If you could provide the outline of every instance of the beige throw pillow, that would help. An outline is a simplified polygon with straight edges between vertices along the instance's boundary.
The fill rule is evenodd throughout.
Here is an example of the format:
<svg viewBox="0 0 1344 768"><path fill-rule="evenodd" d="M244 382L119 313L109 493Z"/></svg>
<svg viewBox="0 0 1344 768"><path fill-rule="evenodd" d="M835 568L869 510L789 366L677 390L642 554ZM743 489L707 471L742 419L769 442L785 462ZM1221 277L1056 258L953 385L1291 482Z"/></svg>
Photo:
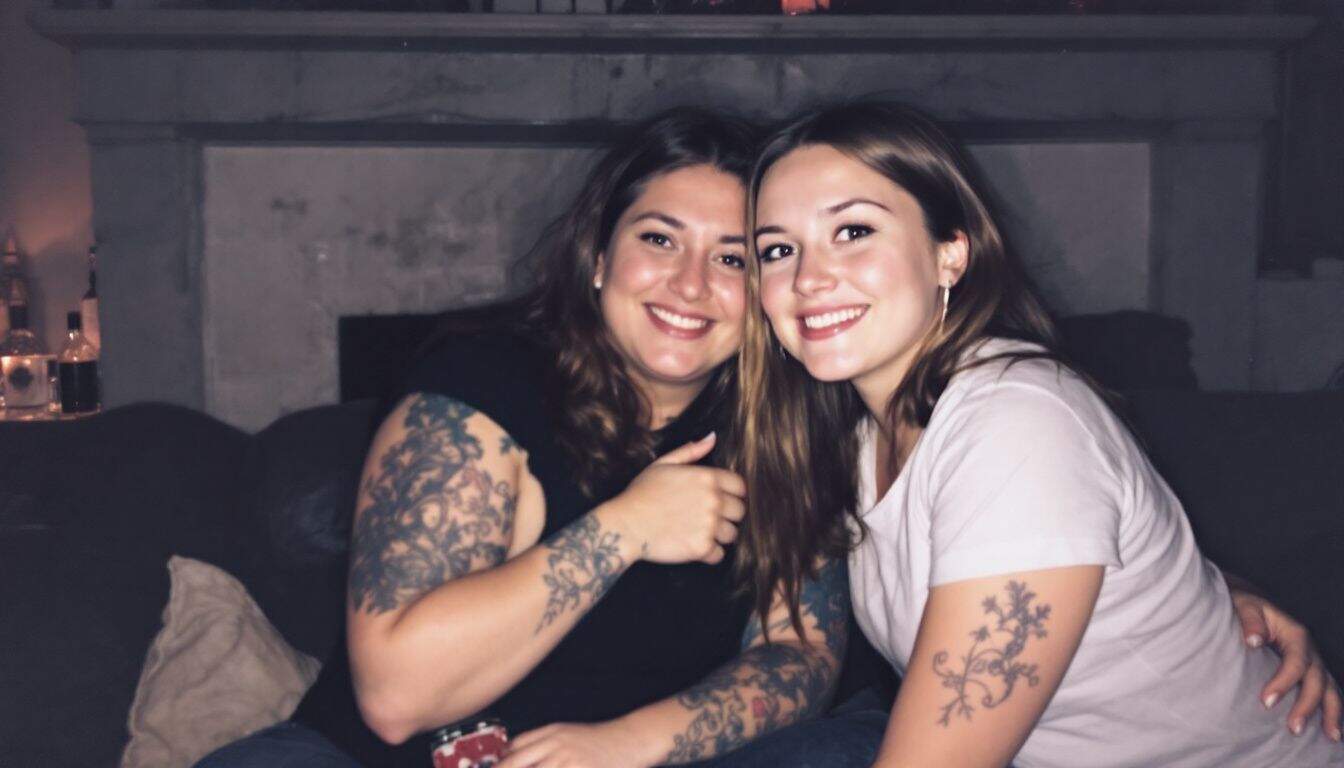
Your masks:
<svg viewBox="0 0 1344 768"><path fill-rule="evenodd" d="M292 648L266 618L239 581L223 570L201 561L173 555L168 562L171 583L168 603L163 614L163 627L150 646L129 714L130 739L122 756L121 768L186 768L219 746L289 717L303 694L315 679L320 665L316 660Z"/></svg>

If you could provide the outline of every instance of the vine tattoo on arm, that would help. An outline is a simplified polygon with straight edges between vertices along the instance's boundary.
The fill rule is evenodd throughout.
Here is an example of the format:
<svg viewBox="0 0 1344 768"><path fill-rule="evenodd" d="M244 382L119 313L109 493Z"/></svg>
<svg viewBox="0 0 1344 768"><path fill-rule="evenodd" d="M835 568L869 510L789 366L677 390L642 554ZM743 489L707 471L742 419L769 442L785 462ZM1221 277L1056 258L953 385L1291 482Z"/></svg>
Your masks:
<svg viewBox="0 0 1344 768"><path fill-rule="evenodd" d="M846 566L843 560L829 562L820 569L816 579L806 581L800 592L800 612L804 627L810 626L823 635L826 653L806 643L791 642L756 644L763 633L760 617L753 615L745 629L741 655L677 697L678 703L695 714L685 731L674 736L673 747L664 760L668 765L690 762L727 753L755 737L806 718L823 707L830 696L847 643L849 593ZM785 619L770 624L771 637L791 626Z"/></svg>
<svg viewBox="0 0 1344 768"><path fill-rule="evenodd" d="M494 566L504 561L517 503L517 491L509 480L498 480L482 465L483 447L466 422L478 411L448 396L413 395L405 405L404 436L383 453L361 490L365 504L353 527L348 594L354 609L379 614L395 610L445 582L475 570Z"/></svg>
<svg viewBox="0 0 1344 768"><path fill-rule="evenodd" d="M550 550L547 559L547 570L542 579L548 589L547 605L535 632L539 632L566 612L580 610L585 604L591 606L601 599L624 571L626 564L618 547L620 535L614 531L606 530L591 516L583 516L552 536L544 545Z"/></svg>
<svg viewBox="0 0 1344 768"><path fill-rule="evenodd" d="M943 687L953 690L956 694L942 709L938 724L949 727L953 714L971 720L974 709L971 700L979 693L979 704L986 708L996 707L1010 697L1019 681L1024 680L1032 688L1039 683L1038 665L1025 663L1018 660L1029 638L1046 638L1045 623L1050 617L1050 605L1030 605L1037 596L1024 582L1010 581L1006 584L1007 606L1001 606L996 595L987 596L981 604L985 614L992 617L990 624L983 625L969 634L972 639L971 647L960 659L959 670L947 665L949 653L941 650L933 656L933 670L942 680Z"/></svg>

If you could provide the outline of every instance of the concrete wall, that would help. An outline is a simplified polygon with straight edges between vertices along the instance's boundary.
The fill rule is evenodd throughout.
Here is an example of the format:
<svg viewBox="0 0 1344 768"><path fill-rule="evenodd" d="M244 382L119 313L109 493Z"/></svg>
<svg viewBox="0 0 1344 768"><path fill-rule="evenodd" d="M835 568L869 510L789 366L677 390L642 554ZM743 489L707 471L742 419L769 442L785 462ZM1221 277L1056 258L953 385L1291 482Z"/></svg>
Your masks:
<svg viewBox="0 0 1344 768"><path fill-rule="evenodd" d="M28 8L43 4L43 0L3 0L0 4L0 239L11 228L28 259L26 264L34 295L33 323L53 353L64 338L66 311L76 308L85 288L85 252L92 239L89 147L83 130L71 121L75 108L75 59L69 51L35 33L23 20Z"/></svg>
<svg viewBox="0 0 1344 768"><path fill-rule="evenodd" d="M204 380L206 409L245 428L259 428L287 411L334 400L338 396L336 323L340 315L432 311L484 302L509 290L511 264L531 246L546 223L556 216L586 170L592 153L582 149L506 147L284 147L216 146L206 148L202 174L204 243L202 263ZM1005 225L1048 301L1069 314L1149 307L1149 148L1141 143L979 144L971 148L1002 200Z"/></svg>

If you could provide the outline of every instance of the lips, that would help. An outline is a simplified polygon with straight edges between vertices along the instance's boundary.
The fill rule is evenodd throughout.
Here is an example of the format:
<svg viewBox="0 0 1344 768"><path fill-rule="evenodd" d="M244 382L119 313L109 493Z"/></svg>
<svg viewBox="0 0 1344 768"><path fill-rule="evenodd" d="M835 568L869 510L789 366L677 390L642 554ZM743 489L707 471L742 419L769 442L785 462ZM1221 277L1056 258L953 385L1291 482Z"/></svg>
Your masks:
<svg viewBox="0 0 1344 768"><path fill-rule="evenodd" d="M681 339L693 340L705 336L715 322L705 316L675 311L663 305L653 304L644 304L646 312L654 326L660 331L670 336Z"/></svg>
<svg viewBox="0 0 1344 768"><path fill-rule="evenodd" d="M868 310L868 306L860 305L827 308L822 310L809 312L798 316L798 323L801 336L806 340L814 341L830 338L844 332L861 320Z"/></svg>

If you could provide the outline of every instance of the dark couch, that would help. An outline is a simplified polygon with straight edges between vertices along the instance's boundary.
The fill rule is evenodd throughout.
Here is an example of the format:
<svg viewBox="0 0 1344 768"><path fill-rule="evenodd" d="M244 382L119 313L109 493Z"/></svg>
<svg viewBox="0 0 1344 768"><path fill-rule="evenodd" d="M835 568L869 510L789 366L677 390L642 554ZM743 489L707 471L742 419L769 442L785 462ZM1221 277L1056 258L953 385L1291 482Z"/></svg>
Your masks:
<svg viewBox="0 0 1344 768"><path fill-rule="evenodd" d="M369 400L293 413L252 437L191 410L161 405L130 405L81 422L0 424L0 766L114 766L126 739L125 718L146 650L157 629L168 590L166 559L176 553L213 562L239 577L292 645L321 659L330 654L341 617L345 543L356 480L375 410ZM1149 391L1132 396L1129 409L1156 462L1185 501L1205 551L1226 567L1260 584L1313 629L1336 673L1344 672L1344 605L1339 598L1344 568L1344 393L1285 395L1209 394L1192 391ZM871 656L850 670L849 686L876 674Z"/></svg>

